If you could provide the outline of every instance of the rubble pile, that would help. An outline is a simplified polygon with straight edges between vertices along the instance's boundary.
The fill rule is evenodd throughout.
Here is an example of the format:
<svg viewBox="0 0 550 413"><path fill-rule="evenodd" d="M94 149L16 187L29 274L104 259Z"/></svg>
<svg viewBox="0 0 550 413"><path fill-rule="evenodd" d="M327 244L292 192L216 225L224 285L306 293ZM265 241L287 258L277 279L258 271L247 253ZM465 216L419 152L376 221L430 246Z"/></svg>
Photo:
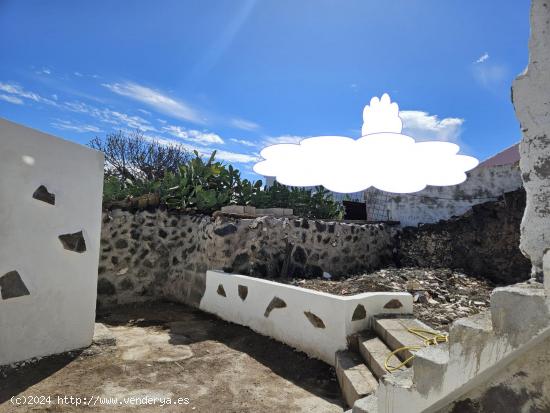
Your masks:
<svg viewBox="0 0 550 413"><path fill-rule="evenodd" d="M496 286L489 281L466 275L461 272L449 269L438 269L411 267L404 268L387 268L368 274L356 276L343 280L303 279L295 279L287 281L293 285L338 295L352 295L365 292L388 291L408 291L414 296L414 313L417 318L434 328L440 330L448 330L449 324L456 319L475 314L489 307L489 297L491 290Z"/></svg>

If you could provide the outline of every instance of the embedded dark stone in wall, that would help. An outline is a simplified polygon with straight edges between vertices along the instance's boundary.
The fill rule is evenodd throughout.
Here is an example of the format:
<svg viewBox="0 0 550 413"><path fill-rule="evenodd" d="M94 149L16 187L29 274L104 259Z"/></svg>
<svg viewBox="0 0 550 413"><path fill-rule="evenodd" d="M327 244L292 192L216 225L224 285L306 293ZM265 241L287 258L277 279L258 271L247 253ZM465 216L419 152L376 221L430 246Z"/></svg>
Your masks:
<svg viewBox="0 0 550 413"><path fill-rule="evenodd" d="M363 305L362 304L358 304L356 307L352 316L352 321L356 321L361 320L366 318L366 311Z"/></svg>
<svg viewBox="0 0 550 413"><path fill-rule="evenodd" d="M100 278L98 281L98 287L97 291L98 295L113 295L117 292L114 286L111 282L104 278Z"/></svg>
<svg viewBox="0 0 550 413"><path fill-rule="evenodd" d="M45 186L44 185L40 185L34 192L32 196L33 198L44 202L53 205L55 205L55 194L49 192Z"/></svg>
<svg viewBox="0 0 550 413"><path fill-rule="evenodd" d="M242 301L243 301L247 298L248 292L248 286L238 285L238 294Z"/></svg>
<svg viewBox="0 0 550 413"><path fill-rule="evenodd" d="M82 231L71 234L63 234L58 237L62 244L65 249L75 252L81 253L86 251L86 246Z"/></svg>
<svg viewBox="0 0 550 413"><path fill-rule="evenodd" d="M222 284L219 284L217 288L217 294L221 296L226 297L226 293Z"/></svg>
<svg viewBox="0 0 550 413"><path fill-rule="evenodd" d="M315 221L315 226L317 231L322 232L324 232L326 229L326 224L323 222L319 221Z"/></svg>
<svg viewBox="0 0 550 413"><path fill-rule="evenodd" d="M123 291L125 291L133 289L134 285L130 279L125 277L119 285L120 289Z"/></svg>
<svg viewBox="0 0 550 413"><path fill-rule="evenodd" d="M284 308L287 306L285 301L284 301L278 297L274 297L269 304L266 309L264 313L264 317L268 318L270 314L273 309L277 309Z"/></svg>
<svg viewBox="0 0 550 413"><path fill-rule="evenodd" d="M30 293L17 271L13 270L3 275L0 279L0 288L2 299L16 298L22 296L30 295Z"/></svg>
<svg viewBox="0 0 550 413"><path fill-rule="evenodd" d="M397 309L403 307L402 303L397 299L392 299L385 304L383 308L388 309Z"/></svg>
<svg viewBox="0 0 550 413"><path fill-rule="evenodd" d="M295 262L302 264L305 264L307 257L305 252L303 248L297 245L292 256Z"/></svg>
<svg viewBox="0 0 550 413"><path fill-rule="evenodd" d="M246 269L248 265L249 261L249 257L248 253L241 253L236 256L233 262L232 267L233 271L238 272L242 270L243 268Z"/></svg>
<svg viewBox="0 0 550 413"><path fill-rule="evenodd" d="M314 327L324 329L325 325L321 318L320 318L313 313L309 312L310 311L305 311L304 314L306 317Z"/></svg>
<svg viewBox="0 0 550 413"><path fill-rule="evenodd" d="M323 272L322 268L316 265L306 265L305 270L305 276L308 278L318 278L323 276Z"/></svg>
<svg viewBox="0 0 550 413"><path fill-rule="evenodd" d="M226 226L220 227L214 229L214 233L217 235L221 236L225 236L236 232L237 230L237 226L233 224L227 224Z"/></svg>
<svg viewBox="0 0 550 413"><path fill-rule="evenodd" d="M115 248L119 249L123 249L128 247L128 243L127 240L123 239L118 239L115 243Z"/></svg>

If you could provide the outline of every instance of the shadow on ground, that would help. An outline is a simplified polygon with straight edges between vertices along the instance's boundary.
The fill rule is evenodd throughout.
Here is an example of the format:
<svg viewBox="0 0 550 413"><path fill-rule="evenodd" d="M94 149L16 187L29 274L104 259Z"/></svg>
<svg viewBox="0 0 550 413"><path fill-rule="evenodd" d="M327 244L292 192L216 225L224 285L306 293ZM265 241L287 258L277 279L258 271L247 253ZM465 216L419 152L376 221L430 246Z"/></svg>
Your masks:
<svg viewBox="0 0 550 413"><path fill-rule="evenodd" d="M155 397L162 399L189 398L189 403L165 411L190 412L311 412L330 413L343 411L343 404L333 368L285 345L255 333L248 328L225 322L215 317L183 305L167 303L154 303L119 307L98 314L98 322L105 323L116 339L116 346L93 346L80 352L46 358L36 363L6 372L8 377L0 378L0 413L29 411L28 406L13 406L8 399L15 395L73 396L106 398ZM152 406L119 404L115 407L99 403L94 407L93 412L150 412ZM58 405L44 411L68 412L81 412L82 406Z"/></svg>

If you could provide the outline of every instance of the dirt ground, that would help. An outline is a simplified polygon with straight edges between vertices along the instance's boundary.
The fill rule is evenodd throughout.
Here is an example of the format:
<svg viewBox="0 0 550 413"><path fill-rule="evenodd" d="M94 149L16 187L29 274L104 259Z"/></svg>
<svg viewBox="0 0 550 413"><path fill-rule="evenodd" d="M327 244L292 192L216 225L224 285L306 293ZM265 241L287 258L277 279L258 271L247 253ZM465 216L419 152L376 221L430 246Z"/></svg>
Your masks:
<svg viewBox="0 0 550 413"><path fill-rule="evenodd" d="M344 407L333 368L275 341L257 334L246 328L229 323L182 305L161 303L157 304L121 307L98 316L98 321L104 323L116 338L116 346L93 346L85 350L46 358L18 368L0 372L0 413L25 412L176 412L317 412L342 412ZM38 404L13 405L11 396L18 396L20 404L31 400ZM76 406L78 396L82 405Z"/></svg>

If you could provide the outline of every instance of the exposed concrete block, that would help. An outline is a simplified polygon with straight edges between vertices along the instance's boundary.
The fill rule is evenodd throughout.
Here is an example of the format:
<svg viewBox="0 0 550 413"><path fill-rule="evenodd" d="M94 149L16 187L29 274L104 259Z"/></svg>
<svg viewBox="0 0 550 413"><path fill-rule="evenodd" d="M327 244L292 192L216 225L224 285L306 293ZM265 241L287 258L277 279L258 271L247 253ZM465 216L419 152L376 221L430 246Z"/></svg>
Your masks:
<svg viewBox="0 0 550 413"><path fill-rule="evenodd" d="M244 206L244 214L249 215L256 215L256 207L252 206Z"/></svg>
<svg viewBox="0 0 550 413"><path fill-rule="evenodd" d="M284 216L285 214L285 209L283 208L268 208L267 211L268 211L268 215L279 216Z"/></svg>
<svg viewBox="0 0 550 413"><path fill-rule="evenodd" d="M496 334L505 336L512 346L516 347L532 338L538 332L550 324L550 314L546 299L545 291L542 284L533 281L504 287L496 288L491 295L491 311L493 328Z"/></svg>
<svg viewBox="0 0 550 413"><path fill-rule="evenodd" d="M433 330L428 326L414 318L403 318L375 318L375 331L389 347L393 350L403 347L418 346L424 346L423 339L407 330L410 328L423 329L431 331ZM411 350L407 349L398 353L397 355L402 361L412 356ZM410 362L407 364L410 366Z"/></svg>
<svg viewBox="0 0 550 413"><path fill-rule="evenodd" d="M543 262L544 282L545 292L548 300L550 300L550 250L547 250L543 258Z"/></svg>
<svg viewBox="0 0 550 413"><path fill-rule="evenodd" d="M451 352L456 343L460 349L460 353L477 357L477 354L480 353L494 335L491 319L491 313L486 311L469 317L456 320L451 326L449 334L449 344L451 347ZM454 356L451 353L451 358Z"/></svg>
<svg viewBox="0 0 550 413"><path fill-rule="evenodd" d="M384 365L386 359L392 350L378 337L373 337L369 338L363 336L359 338L359 351L366 363L377 378L381 377L388 373ZM400 370L407 369L404 365ZM395 365L396 360L393 360Z"/></svg>
<svg viewBox="0 0 550 413"><path fill-rule="evenodd" d="M116 338L110 330L104 324L100 323L95 323L94 327L94 331L92 343L99 346L112 346L116 345Z"/></svg>
<svg viewBox="0 0 550 413"><path fill-rule="evenodd" d="M245 212L245 207L240 205L229 205L221 207L221 211L222 213L235 214L244 214Z"/></svg>
<svg viewBox="0 0 550 413"><path fill-rule="evenodd" d="M378 398L373 394L364 398L357 400L353 406L352 413L378 413Z"/></svg>
<svg viewBox="0 0 550 413"><path fill-rule="evenodd" d="M284 216L292 216L293 214L293 209L291 209L285 208L284 211Z"/></svg>
<svg viewBox="0 0 550 413"><path fill-rule="evenodd" d="M433 388L438 387L441 383L449 362L449 347L447 343L444 343L423 348L415 352L415 357L413 361L413 380L419 393L424 394L428 394Z"/></svg>
<svg viewBox="0 0 550 413"><path fill-rule="evenodd" d="M347 351L338 351L336 354L336 373L344 399L349 406L353 406L356 401L361 398L373 393L378 386L377 380L357 354Z"/></svg>

